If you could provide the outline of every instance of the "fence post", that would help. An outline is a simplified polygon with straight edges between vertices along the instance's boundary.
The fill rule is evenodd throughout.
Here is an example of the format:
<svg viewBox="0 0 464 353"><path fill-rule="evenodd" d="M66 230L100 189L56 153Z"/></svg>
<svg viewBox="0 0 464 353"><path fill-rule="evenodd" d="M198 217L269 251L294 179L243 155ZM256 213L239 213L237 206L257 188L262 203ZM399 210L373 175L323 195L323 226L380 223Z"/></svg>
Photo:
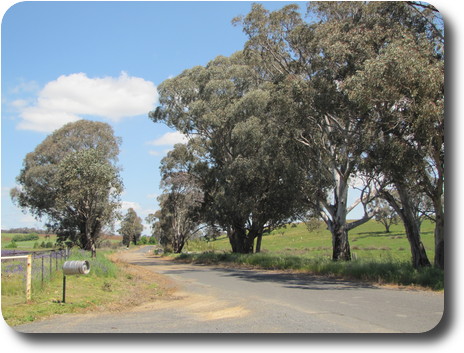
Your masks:
<svg viewBox="0 0 464 353"><path fill-rule="evenodd" d="M44 258L42 255L41 260L41 284L43 288L44 278Z"/></svg>
<svg viewBox="0 0 464 353"><path fill-rule="evenodd" d="M31 287L32 267L32 255L30 254L28 255L27 256L27 260L26 279L26 300L29 302L31 299Z"/></svg>
<svg viewBox="0 0 464 353"><path fill-rule="evenodd" d="M62 303L65 303L66 293L66 275L63 274L63 292Z"/></svg>

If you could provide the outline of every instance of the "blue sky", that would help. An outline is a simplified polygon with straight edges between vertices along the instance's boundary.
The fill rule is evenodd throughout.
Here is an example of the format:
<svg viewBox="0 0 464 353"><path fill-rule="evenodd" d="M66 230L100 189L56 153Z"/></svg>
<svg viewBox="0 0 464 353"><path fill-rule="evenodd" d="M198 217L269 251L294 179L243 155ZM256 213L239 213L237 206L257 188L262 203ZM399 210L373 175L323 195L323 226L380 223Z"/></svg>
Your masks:
<svg viewBox="0 0 464 353"><path fill-rule="evenodd" d="M157 106L157 86L165 80L197 65L204 65L219 55L227 56L243 48L246 38L239 27L230 24L233 17L249 13L252 2L247 1L127 2L40 2L34 1L14 4L14 0L7 0L2 23L1 32L1 87L2 93L1 116L1 229L26 226L39 228L43 225L13 205L9 196L9 190L14 187L25 155L33 150L47 135L67 122L82 118L106 122L113 126L116 135L122 137L120 160L125 190L122 196L123 213L131 206L143 218L157 209L156 198L159 194L159 162L173 144L181 141L181 136L162 124L156 124L149 120L146 114ZM290 2L268 1L262 3L270 10L279 9ZM361 215L360 207L348 216L355 219ZM438 5L446 6L451 1L437 0ZM304 10L306 2L298 2Z"/></svg>
<svg viewBox="0 0 464 353"><path fill-rule="evenodd" d="M156 87L166 79L196 65L204 65L219 55L227 56L243 48L246 38L239 27L231 25L232 17L248 14L252 2L227 2L27 2L12 4L3 17L1 32L2 65L1 182L2 191L1 224L2 229L25 226L39 226L43 225L13 205L9 196L9 190L14 187L25 155L33 150L47 135L67 122L81 118L106 122L113 126L116 135L123 137L120 159L125 190L122 196L123 211L132 206L143 219L157 208L156 197L159 193L159 162L180 136L162 124L156 124L148 119L147 113L157 105ZM287 2L266 2L265 6L271 10L280 8Z"/></svg>

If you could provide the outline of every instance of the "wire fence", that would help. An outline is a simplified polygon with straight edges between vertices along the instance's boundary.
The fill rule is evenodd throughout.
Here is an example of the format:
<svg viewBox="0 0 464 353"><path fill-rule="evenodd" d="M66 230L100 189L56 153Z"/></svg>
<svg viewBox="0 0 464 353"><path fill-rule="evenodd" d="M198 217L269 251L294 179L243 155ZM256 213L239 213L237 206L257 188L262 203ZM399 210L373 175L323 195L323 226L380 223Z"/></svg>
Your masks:
<svg viewBox="0 0 464 353"><path fill-rule="evenodd" d="M28 255L32 256L31 276L32 288L32 292L42 288L54 275L57 271L61 271L63 264L71 254L71 250L67 249L51 250L31 252L16 250L5 250L1 249L1 255L2 259L1 264L2 298L2 303L5 296L15 297L20 296L26 291L26 283L27 279L26 273L27 265L26 261L22 258L15 259L16 256Z"/></svg>

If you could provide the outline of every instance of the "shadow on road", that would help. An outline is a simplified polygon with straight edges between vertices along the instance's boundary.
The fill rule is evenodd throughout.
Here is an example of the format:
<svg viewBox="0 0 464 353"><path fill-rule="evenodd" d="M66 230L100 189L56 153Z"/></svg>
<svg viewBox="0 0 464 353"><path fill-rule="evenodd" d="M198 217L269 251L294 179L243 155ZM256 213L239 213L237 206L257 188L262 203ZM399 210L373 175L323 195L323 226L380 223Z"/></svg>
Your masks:
<svg viewBox="0 0 464 353"><path fill-rule="evenodd" d="M169 259L151 258L147 258L146 261L131 261L131 264L139 266L152 266L154 271L158 272L164 275L176 275L200 273L207 271L211 271L222 277L230 277L252 282L260 283L269 282L278 283L287 288L295 288L307 290L348 290L364 288L376 289L379 288L369 283L357 282L308 274L294 273L289 273L266 270L255 270L231 268L217 267L209 265L179 263Z"/></svg>
<svg viewBox="0 0 464 353"><path fill-rule="evenodd" d="M376 287L367 283L355 282L318 276L307 274L278 273L274 272L266 272L247 270L225 269L220 269L224 274L226 276L236 277L246 281L257 282L276 282L281 284L287 288L296 288L308 290L346 290L364 288L370 288L375 289Z"/></svg>

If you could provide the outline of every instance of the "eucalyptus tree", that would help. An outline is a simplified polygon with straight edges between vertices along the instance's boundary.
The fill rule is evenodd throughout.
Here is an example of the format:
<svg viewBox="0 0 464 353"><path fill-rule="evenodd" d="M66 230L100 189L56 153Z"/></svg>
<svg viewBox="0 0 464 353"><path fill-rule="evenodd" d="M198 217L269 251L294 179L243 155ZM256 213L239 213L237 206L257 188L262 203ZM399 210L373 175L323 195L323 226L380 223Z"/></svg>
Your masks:
<svg viewBox="0 0 464 353"><path fill-rule="evenodd" d="M252 58L260 55L262 76L275 84L279 93L276 97L282 110L276 118L286 117L286 126L293 129L296 139L306 146L305 155L311 170L321 170L319 177L312 174L309 178L312 183L308 200L324 219L332 233L335 259L350 259L348 230L370 218L366 204L372 196L368 191L357 201L364 205L365 215L359 221L348 223L345 218L351 208L346 204L350 179L357 179L362 170L383 183L393 183L400 195L404 211L401 215L410 242L414 266L419 267L429 263L420 238L420 229L413 224L412 202L417 193L413 191L418 182L433 201L436 209L436 264L443 261L443 220L444 160L443 107L443 36L434 9L419 2L310 2L307 7L311 22L304 21L296 5L289 5L278 11L268 12L260 5L255 5L247 16L236 19L249 37L245 52Z"/></svg>
<svg viewBox="0 0 464 353"><path fill-rule="evenodd" d="M373 203L373 206L377 208L376 212L374 217L376 221L382 224L385 228L385 233L390 233L390 227L399 223L399 217L394 208L384 199L380 198L376 198Z"/></svg>
<svg viewBox="0 0 464 353"><path fill-rule="evenodd" d="M444 268L444 86L444 46L443 23L439 23L438 12L431 6L416 2L408 2L410 6L403 3L376 6L385 12L378 12L378 21L384 21L388 11L392 8L397 10L394 16L395 22L389 21L389 40L379 51L377 56L365 61L363 67L347 81L344 88L351 99L363 104L371 117L372 129L377 137L368 150L370 165L381 173L384 179L395 187L401 199L401 207L397 207L409 237L411 244L414 266L428 265L428 258L419 251L421 246L418 221L414 217L414 208L419 198L423 198L424 193L432 202L435 225L435 265ZM393 203L393 195L386 195ZM422 11L417 10L424 6L426 10Z"/></svg>
<svg viewBox="0 0 464 353"><path fill-rule="evenodd" d="M289 221L293 216L299 200L298 188L301 176L289 158L285 144L290 143L285 137L277 134L272 122L268 119L271 95L268 86L254 69L246 63L242 53L238 52L229 57L218 57L203 67L199 66L185 71L180 75L164 82L159 86L160 98L160 106L149 116L155 121L163 121L190 137L188 145L192 152L198 159L191 167L189 172L200 183L204 196L202 211L204 222L208 224L215 224L226 230L233 252L250 253L255 249L254 242L257 238L256 251L260 249L260 243L263 232Z"/></svg>
<svg viewBox="0 0 464 353"><path fill-rule="evenodd" d="M189 239L190 239L201 230L203 226L200 212L203 201L203 192L193 174L189 173L189 166L193 161L186 145L181 144L177 144L161 162L161 168L162 179L161 186L164 190L162 194L158 197L160 208L154 215L154 231L159 240L160 244L176 253L180 253Z"/></svg>
<svg viewBox="0 0 464 353"><path fill-rule="evenodd" d="M57 233L59 241L69 241L89 251L95 256L97 240L103 228L112 224L119 206L119 197L123 187L116 164L119 151L120 139L115 137L112 129L108 124L83 120L67 124L50 135L30 153L26 157L17 180L19 187L12 190L11 195L14 202L20 207L31 212L37 218L46 218L48 228Z"/></svg>
<svg viewBox="0 0 464 353"><path fill-rule="evenodd" d="M348 235L350 230L368 221L374 215L367 205L374 195L367 182L362 188L361 196L351 205L347 204L350 185L356 180L361 180L359 170L369 138L365 117L357 104L349 100L347 95L340 88L344 80L356 71L371 49L359 45L360 35L354 37L352 45L347 41L340 45L338 37L342 35L346 27L350 28L357 27L353 20L360 6L351 3L335 5L340 8L340 18L333 22L329 14L332 4L325 8L323 4L310 9L324 18L319 24L309 24L304 21L297 5L289 5L278 11L270 12L257 3L247 16L234 20L242 25L244 31L249 37L245 52L250 59L254 60L259 55L261 68L266 72L265 78L274 84L274 120L286 122L280 125L292 131L294 139L301 144L300 168L307 173L307 182L303 191L306 195L306 200L314 212L322 217L332 234L333 260L350 260L351 256ZM353 222L347 222L347 215L359 204L363 205L364 213L363 217Z"/></svg>
<svg viewBox="0 0 464 353"><path fill-rule="evenodd" d="M140 238L143 231L143 227L142 220L137 214L133 208L129 208L126 214L121 222L121 226L118 231L123 237L123 244L129 247L131 241L136 245Z"/></svg>

